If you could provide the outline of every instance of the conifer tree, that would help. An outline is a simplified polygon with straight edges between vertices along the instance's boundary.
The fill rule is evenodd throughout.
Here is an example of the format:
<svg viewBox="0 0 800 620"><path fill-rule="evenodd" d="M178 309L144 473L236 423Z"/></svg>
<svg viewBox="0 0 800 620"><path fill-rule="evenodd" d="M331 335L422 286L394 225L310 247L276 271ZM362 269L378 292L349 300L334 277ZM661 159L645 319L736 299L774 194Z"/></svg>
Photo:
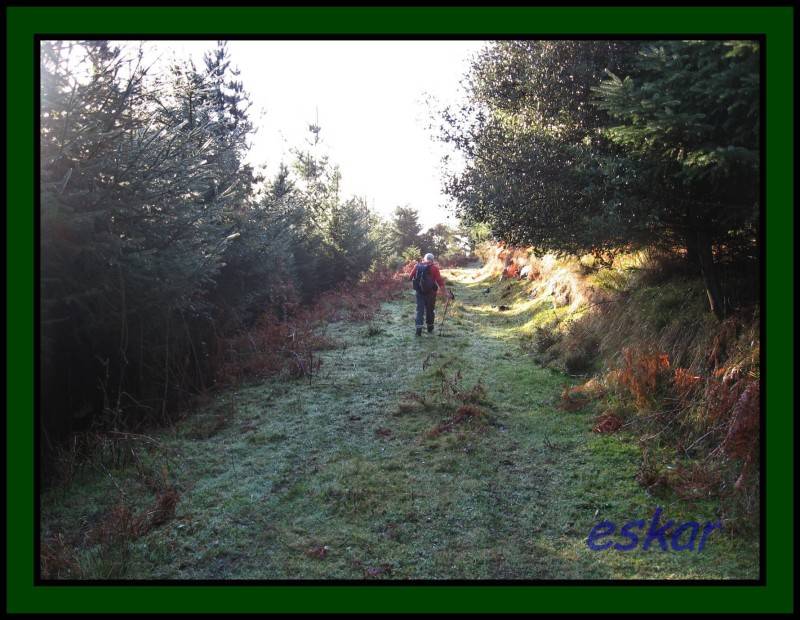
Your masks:
<svg viewBox="0 0 800 620"><path fill-rule="evenodd" d="M421 229L418 212L414 209L407 206L397 206L394 212L392 221L393 227L394 250L399 254L409 247L415 247L420 245L422 241L420 238Z"/></svg>
<svg viewBox="0 0 800 620"><path fill-rule="evenodd" d="M608 111L614 122L604 129L605 135L620 148L619 160L626 162L625 195L636 197L653 223L686 247L690 258L698 263L705 280L711 309L720 317L724 312L723 296L714 261L714 245L723 245L730 251L756 255L759 202L759 94L759 49L757 41L667 41L643 47L630 76L623 79L613 74L596 88L598 108Z"/></svg>
<svg viewBox="0 0 800 620"><path fill-rule="evenodd" d="M758 132L759 44L747 41L506 41L490 44L473 64L467 81L469 101L457 110L444 110L441 137L460 151L467 165L447 179L446 187L466 222L488 224L495 236L509 243L533 245L537 251L578 254L657 246L671 250L682 249L704 276L712 312L724 315L724 297L715 268L716 255L723 251L733 258L756 256L759 175Z"/></svg>

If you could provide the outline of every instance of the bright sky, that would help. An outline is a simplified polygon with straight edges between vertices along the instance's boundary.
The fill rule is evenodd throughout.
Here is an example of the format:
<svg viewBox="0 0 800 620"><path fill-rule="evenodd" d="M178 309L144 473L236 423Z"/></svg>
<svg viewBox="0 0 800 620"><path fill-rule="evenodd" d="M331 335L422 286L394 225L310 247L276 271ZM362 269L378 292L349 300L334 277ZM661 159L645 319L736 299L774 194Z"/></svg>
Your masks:
<svg viewBox="0 0 800 620"><path fill-rule="evenodd" d="M387 217L398 204L418 209L424 229L439 222L456 222L445 206L451 202L442 192L441 157L448 148L434 141L429 127L430 113L426 100L429 96L438 105L457 103L460 93L459 83L468 68L468 59L485 44L480 41L232 41L228 44L233 64L241 70L241 79L252 100L251 116L257 131L252 141L251 160L253 164L267 164L267 173L275 173L281 160L291 163L291 148L305 145L308 124L318 119L322 137L332 162L340 165L343 197L363 196L371 207ZM200 66L203 52L216 45L214 41L149 42L145 48L158 53L175 51L179 57L191 55Z"/></svg>

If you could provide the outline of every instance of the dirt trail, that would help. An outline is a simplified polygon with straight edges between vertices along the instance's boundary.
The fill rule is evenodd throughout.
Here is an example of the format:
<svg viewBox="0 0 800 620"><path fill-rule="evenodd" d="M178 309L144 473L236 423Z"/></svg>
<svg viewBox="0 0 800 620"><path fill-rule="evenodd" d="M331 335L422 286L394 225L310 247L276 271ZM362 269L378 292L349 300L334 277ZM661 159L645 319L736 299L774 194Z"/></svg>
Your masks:
<svg viewBox="0 0 800 620"><path fill-rule="evenodd" d="M711 538L702 553L659 550L592 551L585 542L593 525L606 518L618 524L651 517L657 505L675 522L714 520L713 507L670 502L650 497L634 480L640 460L637 444L623 437L592 434L593 412L564 412L556 406L567 376L537 366L519 347L518 328L529 320L527 304L486 281L475 268L444 271L457 297L442 331L415 338L413 291L386 305L371 324L336 323L326 332L339 346L323 352L321 372L310 381L274 381L224 392L207 408L158 438L182 496L174 519L132 542L122 570L125 578L208 579L468 579L751 578L757 576L751 545L726 534ZM78 540L77 524L105 514L114 498L113 484L135 487L133 471L123 470L78 479L70 490L44 497L44 528L65 530ZM234 411L226 425L209 434L196 431L221 411ZM112 561L87 548L82 561L102 565Z"/></svg>

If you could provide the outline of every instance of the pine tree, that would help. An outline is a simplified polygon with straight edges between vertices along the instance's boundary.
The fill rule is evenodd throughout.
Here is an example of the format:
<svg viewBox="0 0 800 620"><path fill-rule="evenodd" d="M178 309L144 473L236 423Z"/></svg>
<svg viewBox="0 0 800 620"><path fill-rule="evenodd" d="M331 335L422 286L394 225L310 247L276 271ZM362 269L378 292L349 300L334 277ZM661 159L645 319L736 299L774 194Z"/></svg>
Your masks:
<svg viewBox="0 0 800 620"><path fill-rule="evenodd" d="M393 225L393 240L396 253L400 254L409 247L418 247L422 241L420 238L421 229L418 212L414 208L398 206L394 211L392 223Z"/></svg>
<svg viewBox="0 0 800 620"><path fill-rule="evenodd" d="M669 41L643 47L632 75L622 79L613 74L595 89L599 108L607 111L617 123L606 127L605 134L619 147L635 173L625 175L626 195L634 194L646 207L652 221L675 236L675 242L685 245L691 259L698 263L705 280L711 309L720 317L724 314L723 294L715 268L713 246L723 244L731 251L756 254L758 217L759 157L758 134L759 109L758 78L759 48L757 43L748 41Z"/></svg>
<svg viewBox="0 0 800 620"><path fill-rule="evenodd" d="M131 58L104 41L79 43L47 42L42 45L41 152L43 358L48 392L45 428L59 435L71 429L74 412L89 408L104 416L109 424L122 424L127 409L150 419L164 415L189 390L208 380L205 358L198 353L216 312L208 294L214 289L226 250L236 239L228 198L206 193L220 171L211 160L218 151L207 123L200 121L211 114L209 99L195 88L200 83L191 72L149 77L140 56ZM136 418L128 415L126 424L136 424Z"/></svg>
<svg viewBox="0 0 800 620"><path fill-rule="evenodd" d="M243 204L243 198L250 194L253 181L252 167L243 164L248 148L247 139L253 128L248 116L248 111L251 105L247 94L239 77L239 72L232 64L226 41L218 41L216 48L206 53L204 57L205 72L202 77L205 85L204 91L210 102L208 119L209 130L215 137L217 142L215 157L212 161L217 166L219 177L216 183L219 193L230 198L233 203Z"/></svg>
<svg viewBox="0 0 800 620"><path fill-rule="evenodd" d="M444 110L441 137L460 151L466 162L462 171L448 177L446 187L466 222L488 224L495 236L509 243L532 245L539 251L578 254L657 246L670 250L684 247L687 257L698 265L705 279L711 308L718 317L724 314L723 294L715 271L715 254L724 249L730 258L757 256L758 172L758 44L746 41L685 41L647 42L625 41L506 41L490 44L473 64L468 79L469 102L457 110Z"/></svg>

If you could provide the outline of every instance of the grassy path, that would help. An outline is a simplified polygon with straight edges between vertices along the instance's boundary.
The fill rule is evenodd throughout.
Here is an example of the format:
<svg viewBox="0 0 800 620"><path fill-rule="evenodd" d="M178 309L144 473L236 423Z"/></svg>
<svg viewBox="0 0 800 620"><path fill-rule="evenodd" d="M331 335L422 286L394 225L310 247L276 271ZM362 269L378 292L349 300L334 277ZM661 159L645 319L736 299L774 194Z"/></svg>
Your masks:
<svg viewBox="0 0 800 620"><path fill-rule="evenodd" d="M413 293L386 305L372 324L336 323L327 332L340 346L322 353L324 365L312 382L271 382L224 392L205 409L169 431L157 435L182 496L174 519L130 543L123 568L110 567L113 559L87 548L80 562L89 576L121 573L127 578L207 579L376 578L405 579L752 578L758 576L755 544L718 532L711 537L702 553L648 550L592 552L585 542L592 525L605 518L621 525L633 519L649 519L658 504L676 522L714 520L713 507L652 499L634 480L640 459L635 440L591 433L592 412L563 412L555 405L568 378L529 361L518 346L518 331L536 317L529 303L480 280L477 270L461 269L445 273L458 297L441 334L413 336ZM82 476L67 490L50 491L43 499L43 529L62 532L75 543L116 501L115 485L131 489L128 497L136 497L136 476L129 468ZM452 417L460 403L441 396L442 379L456 380L464 391L479 382L486 390L479 408L486 414L431 432ZM232 412L227 425L213 434L202 432L220 411ZM502 313L491 307L502 303L511 307Z"/></svg>

